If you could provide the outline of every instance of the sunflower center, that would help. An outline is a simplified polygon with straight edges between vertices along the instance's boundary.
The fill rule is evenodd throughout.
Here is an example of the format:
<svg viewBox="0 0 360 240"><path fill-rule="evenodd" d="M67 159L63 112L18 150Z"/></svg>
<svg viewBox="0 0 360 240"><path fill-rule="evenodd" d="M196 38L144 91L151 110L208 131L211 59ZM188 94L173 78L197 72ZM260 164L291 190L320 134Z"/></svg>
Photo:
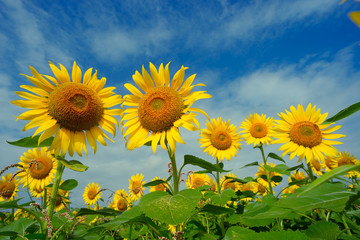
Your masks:
<svg viewBox="0 0 360 240"><path fill-rule="evenodd" d="M94 189L90 189L88 192L88 197L91 201L92 200L96 197L97 193L98 192Z"/></svg>
<svg viewBox="0 0 360 240"><path fill-rule="evenodd" d="M306 147L311 147L309 148L316 146L320 144L322 140L322 135L321 131L317 125L311 122L307 121L301 121L303 122L298 122L293 125L290 130L289 136L292 141L297 144Z"/></svg>
<svg viewBox="0 0 360 240"><path fill-rule="evenodd" d="M202 179L196 179L193 183L193 187L195 187L195 188L203 186L204 183Z"/></svg>
<svg viewBox="0 0 360 240"><path fill-rule="evenodd" d="M97 125L102 118L104 110L102 102L100 98L95 91L88 86L80 83L66 83L57 86L49 97L49 115L53 117L61 127L74 131L81 131L89 129Z"/></svg>
<svg viewBox="0 0 360 240"><path fill-rule="evenodd" d="M173 126L174 122L180 118L185 107L182 98L178 92L171 88L163 86L164 87L156 87L148 91L139 102L138 113L139 119L142 126L148 130L155 132L161 132L169 129Z"/></svg>
<svg viewBox="0 0 360 240"><path fill-rule="evenodd" d="M38 159L37 159L32 163L30 168L29 171L31 176L35 179L43 179L47 177L53 167L53 163L51 159L47 158L40 158Z"/></svg>
<svg viewBox="0 0 360 240"><path fill-rule="evenodd" d="M217 131L212 134L211 135L210 140L212 144L216 149L220 150L224 150L228 149L231 145L232 144L232 140L230 136L226 131L220 131Z"/></svg>
<svg viewBox="0 0 360 240"><path fill-rule="evenodd" d="M265 124L261 123L255 123L251 126L250 130L250 134L255 138L261 138L265 137L268 133L268 130Z"/></svg>
<svg viewBox="0 0 360 240"><path fill-rule="evenodd" d="M338 166L349 165L354 165L354 163L349 159L345 157L341 158L340 159L338 162Z"/></svg>
<svg viewBox="0 0 360 240"><path fill-rule="evenodd" d="M122 198L118 200L117 203L117 207L119 211L125 211L127 208L127 203L125 199L123 198Z"/></svg>
<svg viewBox="0 0 360 240"><path fill-rule="evenodd" d="M0 195L5 198L7 198L7 199L11 197L15 189L15 183L13 182L3 182L5 183L0 183Z"/></svg>
<svg viewBox="0 0 360 240"><path fill-rule="evenodd" d="M235 188L235 183L231 182L226 182L224 185L224 189L229 189L229 188L233 190L235 190L236 186Z"/></svg>
<svg viewBox="0 0 360 240"><path fill-rule="evenodd" d="M155 186L156 191L164 191L165 187L163 184L160 184Z"/></svg>
<svg viewBox="0 0 360 240"><path fill-rule="evenodd" d="M312 162L312 166L318 171L322 170L321 169L321 166L319 161L316 159L315 158Z"/></svg>

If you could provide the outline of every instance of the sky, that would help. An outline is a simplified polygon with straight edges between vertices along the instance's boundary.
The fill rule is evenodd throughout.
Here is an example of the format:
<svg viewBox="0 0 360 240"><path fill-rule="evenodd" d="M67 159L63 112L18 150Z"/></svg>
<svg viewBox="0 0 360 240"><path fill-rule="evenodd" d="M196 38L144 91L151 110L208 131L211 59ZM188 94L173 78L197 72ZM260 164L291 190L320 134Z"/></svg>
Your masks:
<svg viewBox="0 0 360 240"><path fill-rule="evenodd" d="M106 87L115 86L117 94L124 95L129 93L124 86L125 83L134 83L131 76L143 66L148 70L150 61L156 66L170 62L170 73L171 77L182 65L188 67L184 77L197 73L194 84L204 83L207 87L199 87L195 90L206 90L213 98L196 101L194 107L203 109L212 118L230 119L230 123L239 127L247 116L256 113L279 119L277 114L301 103L306 107L310 102L320 108L322 113L329 112L329 117L354 103L359 102L360 78L360 48L359 44L360 30L348 17L349 12L360 10L360 2L348 1L343 4L338 0L271 0L228 1L224 0L202 1L133 0L111 1L44 1L0 0L0 101L2 112L0 116L0 145L1 157L0 168L19 162L19 158L27 149L10 145L5 141L14 141L33 134L35 130L21 131L27 121L15 121L15 117L27 110L11 104L10 101L20 99L14 92L22 90L18 86L31 83L19 73L31 75L29 66L33 66L39 73L53 75L47 62L60 63L70 71L75 60L83 72L92 67L98 71L98 76L107 78ZM75 172L66 168L63 179L75 178L80 184L70 195L73 207L84 207L82 196L85 186L91 182L99 183L104 189L102 206L108 205L111 191L128 188L130 176L143 172L147 183L157 176L167 177L169 160L166 152L159 147L156 155L146 146L130 151L125 148L125 142L119 130L114 143L99 147L96 155L90 153L88 157L73 157L89 167L86 172ZM338 122L342 127L337 133L346 134L341 140L344 144L336 146L339 151L346 151L359 158L360 152L357 138L360 134L359 112ZM236 158L223 164L240 178L251 176L257 171L257 167L241 168L246 164L256 161L261 162L261 153L244 142ZM212 158L202 151L198 142L199 132L190 132L182 128L180 132L186 144L178 144L176 151L177 163L181 166L184 154L190 154L212 162ZM271 145L265 148L266 153L272 152L281 155L278 149L281 145ZM201 128L205 128L206 117L198 116ZM294 166L298 162L285 157L288 166ZM198 170L192 166L183 171Z"/></svg>

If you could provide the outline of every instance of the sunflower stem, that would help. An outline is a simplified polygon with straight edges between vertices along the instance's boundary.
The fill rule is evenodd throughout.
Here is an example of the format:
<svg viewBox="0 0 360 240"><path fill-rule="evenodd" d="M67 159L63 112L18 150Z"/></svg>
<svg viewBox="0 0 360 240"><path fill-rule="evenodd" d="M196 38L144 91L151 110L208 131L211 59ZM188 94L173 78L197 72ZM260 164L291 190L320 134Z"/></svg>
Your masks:
<svg viewBox="0 0 360 240"><path fill-rule="evenodd" d="M315 180L311 165L309 164L311 163L307 162L308 169L307 172L312 183L314 180Z"/></svg>
<svg viewBox="0 0 360 240"><path fill-rule="evenodd" d="M220 175L218 171L216 173L216 181L219 195L220 194L221 194L220 178ZM216 164L219 168L220 167L219 165L219 161L217 157L216 160Z"/></svg>
<svg viewBox="0 0 360 240"><path fill-rule="evenodd" d="M168 147L168 154L171 161L172 173L174 187L173 185L173 194L177 194L179 191L179 176L180 172L178 175L177 169L175 155L175 153L171 153L171 152Z"/></svg>
<svg viewBox="0 0 360 240"><path fill-rule="evenodd" d="M271 183L270 175L269 171L265 168L264 169L266 173L267 180L269 185L269 190L271 195L275 195L274 194ZM259 148L261 152L264 164L265 165L267 165L267 160L266 160L263 148L263 144L261 143L260 142Z"/></svg>

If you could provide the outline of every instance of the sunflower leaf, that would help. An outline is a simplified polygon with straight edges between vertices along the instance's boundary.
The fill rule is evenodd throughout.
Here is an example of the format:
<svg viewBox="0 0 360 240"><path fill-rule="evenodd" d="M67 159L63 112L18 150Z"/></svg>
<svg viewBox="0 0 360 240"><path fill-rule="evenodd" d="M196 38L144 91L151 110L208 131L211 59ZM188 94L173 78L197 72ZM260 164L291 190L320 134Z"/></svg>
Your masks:
<svg viewBox="0 0 360 240"><path fill-rule="evenodd" d="M33 137L26 137L16 141L11 142L7 141L6 142L12 145L20 147L32 148L41 147L48 147L52 144L54 137L50 137L46 139L43 141L38 145L38 140L40 136L41 135L37 135Z"/></svg>
<svg viewBox="0 0 360 240"><path fill-rule="evenodd" d="M80 172L86 171L88 168L88 166L83 165L80 161L74 160L69 160L69 161L60 156L57 156L57 160L61 162L63 165L72 170Z"/></svg>
<svg viewBox="0 0 360 240"><path fill-rule="evenodd" d="M198 211L201 212L205 212L217 215L224 214L232 214L236 211L234 209L230 208L223 207L215 205L209 204L207 204Z"/></svg>
<svg viewBox="0 0 360 240"><path fill-rule="evenodd" d="M144 184L143 183L143 187L157 186L157 185L162 184L167 184L167 181L165 181L161 179L156 179L158 180L154 180L148 183Z"/></svg>
<svg viewBox="0 0 360 240"><path fill-rule="evenodd" d="M271 152L271 153L268 154L268 158L269 157L273 159L278 160L282 162L286 163L285 160L276 154Z"/></svg>
<svg viewBox="0 0 360 240"><path fill-rule="evenodd" d="M78 181L74 179L68 179L64 181L59 187L60 189L64 190L69 191L77 187L78 185Z"/></svg>
<svg viewBox="0 0 360 240"><path fill-rule="evenodd" d="M190 155L185 155L184 158L184 162L183 166L184 166L188 164L201 167L202 168L206 170L218 172L228 172L231 170L225 170L216 165L209 162L200 158Z"/></svg>
<svg viewBox="0 0 360 240"><path fill-rule="evenodd" d="M256 161L245 165L242 167L240 168L244 168L252 166L259 166L259 163Z"/></svg>
<svg viewBox="0 0 360 240"><path fill-rule="evenodd" d="M350 106L342 110L333 116L325 120L322 124L330 124L330 123L338 121L347 117L360 110L360 102L353 104Z"/></svg>

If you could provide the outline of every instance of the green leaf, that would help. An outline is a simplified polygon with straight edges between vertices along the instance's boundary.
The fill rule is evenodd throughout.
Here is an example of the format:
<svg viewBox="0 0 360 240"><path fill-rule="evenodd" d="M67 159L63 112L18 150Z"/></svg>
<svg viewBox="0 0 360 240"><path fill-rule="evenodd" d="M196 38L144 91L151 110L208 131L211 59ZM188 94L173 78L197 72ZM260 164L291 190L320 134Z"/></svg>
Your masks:
<svg viewBox="0 0 360 240"><path fill-rule="evenodd" d="M305 234L298 231L286 230L288 231L282 230L284 231L270 232L261 232L259 233L247 231L239 232L235 232L230 228L232 232L231 234L235 234L236 235L231 235L227 238L225 235L225 239L232 239L245 240L249 239L254 240L290 240L288 239L295 240L311 240Z"/></svg>
<svg viewBox="0 0 360 240"><path fill-rule="evenodd" d="M245 235L249 233L254 233L256 232L250 229L238 226L233 226L227 229L224 240L228 240L239 239L239 240L246 239L243 235Z"/></svg>
<svg viewBox="0 0 360 240"><path fill-rule="evenodd" d="M39 146L38 144L38 140L40 136L41 135L37 135L33 137L26 137L16 141L11 142L7 141L7 143L8 143L15 146L30 148L43 147L47 147L51 146L54 137L50 137L41 142Z"/></svg>
<svg viewBox="0 0 360 240"><path fill-rule="evenodd" d="M286 163L284 159L283 159L279 156L276 154L271 152L271 153L268 154L268 157L272 158L276 160L278 160L282 162Z"/></svg>
<svg viewBox="0 0 360 240"><path fill-rule="evenodd" d="M24 236L25 230L32 225L36 223L35 221L27 218L21 218L17 220L6 226L1 228L0 231L0 233L2 233L8 236L10 236L6 234L13 234L10 232L15 232L20 235L23 236ZM7 232L9 233L6 233Z"/></svg>
<svg viewBox="0 0 360 240"><path fill-rule="evenodd" d="M337 237L341 232L337 224L330 222L316 222L308 227L308 228L304 233L309 237L312 239L318 239L331 240L335 240L339 239Z"/></svg>
<svg viewBox="0 0 360 240"><path fill-rule="evenodd" d="M0 208L8 209L9 208L17 208L18 206L17 202L21 200L23 198L19 198L19 199L8 201L4 201L0 202Z"/></svg>
<svg viewBox="0 0 360 240"><path fill-rule="evenodd" d="M86 215L94 215L111 216L116 216L121 214L121 212L113 209L111 208L106 208L107 207L98 210L94 210L86 208L81 208L78 212L75 217Z"/></svg>
<svg viewBox="0 0 360 240"><path fill-rule="evenodd" d="M298 165L287 169L288 171L292 171L296 170L300 168L303 168L303 163L302 163Z"/></svg>
<svg viewBox="0 0 360 240"><path fill-rule="evenodd" d="M190 155L185 155L184 158L184 166L188 164L201 167L202 168L206 170L218 172L228 172L231 170L224 170L218 166L200 158Z"/></svg>
<svg viewBox="0 0 360 240"><path fill-rule="evenodd" d="M160 184L164 184L167 185L167 182L161 179L156 179L158 180L155 180L145 184L143 184L143 188L144 187L156 186Z"/></svg>
<svg viewBox="0 0 360 240"><path fill-rule="evenodd" d="M74 160L69 160L69 161L60 156L57 156L57 160L61 162L64 166L72 170L80 172L86 171L88 168L88 166L83 165L80 161Z"/></svg>
<svg viewBox="0 0 360 240"><path fill-rule="evenodd" d="M107 227L112 229L113 230L118 230L120 225L122 224L129 223L141 223L146 222L146 218L143 212L139 206L137 205L138 206L134 206L130 209L124 212L120 215L108 222L97 226Z"/></svg>
<svg viewBox="0 0 360 240"><path fill-rule="evenodd" d="M259 163L256 161L245 165L242 167L240 168L244 168L252 166L259 166Z"/></svg>
<svg viewBox="0 0 360 240"><path fill-rule="evenodd" d="M230 183L231 182L238 182L244 184L244 183L248 183L249 182L238 178L233 177L225 176L226 181L227 179L231 179Z"/></svg>
<svg viewBox="0 0 360 240"><path fill-rule="evenodd" d="M192 189L186 189L181 191L174 195L171 195L165 192L159 191L152 192L143 196L140 200L139 205L141 209L145 214L147 216L172 225L177 225L183 222L189 218L195 209L198 203L202 196L200 192Z"/></svg>
<svg viewBox="0 0 360 240"><path fill-rule="evenodd" d="M44 234L40 234L32 233L34 234L29 234L25 236L25 237L29 239L44 240L46 239L46 235Z"/></svg>
<svg viewBox="0 0 360 240"><path fill-rule="evenodd" d="M360 166L358 165L343 165L328 172L324 174L319 178L318 178L313 182L309 185L307 187L303 192L298 195L299 196L300 196L316 188L325 183L331 179L339 175L342 175L350 171L360 170Z"/></svg>
<svg viewBox="0 0 360 240"><path fill-rule="evenodd" d="M325 120L322 124L330 124L330 123L338 121L347 117L360 110L360 102L353 104L350 106L342 110L336 114L332 117L329 118Z"/></svg>
<svg viewBox="0 0 360 240"><path fill-rule="evenodd" d="M69 191L77 187L78 185L78 181L74 179L68 179L64 181L59 187L60 189L64 190Z"/></svg>
<svg viewBox="0 0 360 240"><path fill-rule="evenodd" d="M209 204L206 205L200 209L200 212L205 212L217 215L222 214L232 214L236 211L234 209L228 208L223 207Z"/></svg>
<svg viewBox="0 0 360 240"><path fill-rule="evenodd" d="M225 204L229 201L231 201L231 199L236 197L234 190L230 189L226 189L220 194L215 194L210 197L212 203L217 204L219 204L221 206L225 206Z"/></svg>
<svg viewBox="0 0 360 240"><path fill-rule="evenodd" d="M263 167L267 170L271 172L276 172L282 174L284 174L289 176L291 173L288 169L290 168L286 165L283 164L279 164L274 167L273 167L269 165L263 165Z"/></svg>

